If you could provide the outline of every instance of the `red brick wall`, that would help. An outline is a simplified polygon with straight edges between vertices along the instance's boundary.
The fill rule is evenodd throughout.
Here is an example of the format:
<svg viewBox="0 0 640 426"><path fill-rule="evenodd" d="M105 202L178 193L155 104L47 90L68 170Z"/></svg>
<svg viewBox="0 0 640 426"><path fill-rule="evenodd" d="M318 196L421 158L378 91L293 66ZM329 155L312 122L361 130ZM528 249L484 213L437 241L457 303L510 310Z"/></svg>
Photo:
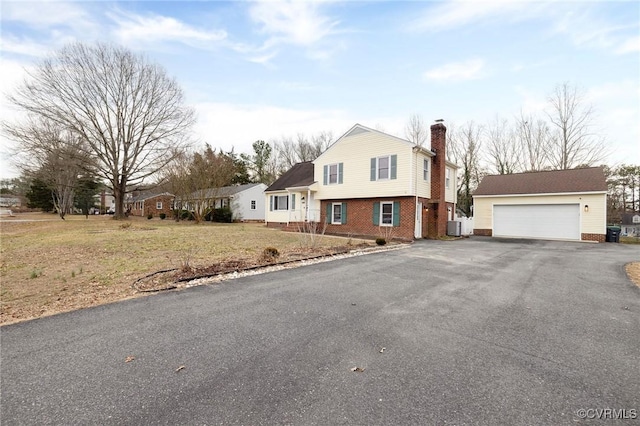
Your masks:
<svg viewBox="0 0 640 426"><path fill-rule="evenodd" d="M144 200L144 210L136 208L136 203L131 203L131 209L129 214L135 216L139 216L146 217L149 213L154 217L158 217L160 213L165 213L168 219L172 217L171 203L172 203L174 197L170 195L160 195L155 197ZM162 202L162 209L156 209L157 202Z"/></svg>
<svg viewBox="0 0 640 426"><path fill-rule="evenodd" d="M446 127L441 123L437 123L431 126L431 149L437 154L432 159L431 182L431 197L433 203L429 205L428 222L429 238L436 238L446 235L447 209L447 203L445 203L446 138Z"/></svg>
<svg viewBox="0 0 640 426"><path fill-rule="evenodd" d="M581 236L581 240L586 241L590 241L605 242L606 238L606 234L598 234L582 233Z"/></svg>
<svg viewBox="0 0 640 426"><path fill-rule="evenodd" d="M394 239L409 240L414 240L415 220L415 197L399 197L395 198L375 198L340 200L323 200L321 203L321 222L326 221L326 209L327 204L340 202L347 204L347 224L339 225L328 224L325 232L328 234L340 235L363 236L375 238L383 235L388 227L380 227L373 224L373 206L374 202L387 201L396 201L400 202L400 223L398 227L392 227L391 236Z"/></svg>
<svg viewBox="0 0 640 426"><path fill-rule="evenodd" d="M481 236L492 236L492 229L474 229L473 232L474 235Z"/></svg>

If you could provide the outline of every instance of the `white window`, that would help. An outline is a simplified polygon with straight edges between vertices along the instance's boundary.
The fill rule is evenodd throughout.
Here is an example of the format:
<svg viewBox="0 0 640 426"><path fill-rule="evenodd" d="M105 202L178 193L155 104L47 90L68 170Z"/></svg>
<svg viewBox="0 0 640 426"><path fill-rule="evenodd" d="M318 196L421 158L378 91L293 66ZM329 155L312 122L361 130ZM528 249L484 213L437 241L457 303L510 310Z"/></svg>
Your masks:
<svg viewBox="0 0 640 426"><path fill-rule="evenodd" d="M281 195L283 196L274 196L273 199L273 210L288 210L288 198L290 198L286 195Z"/></svg>
<svg viewBox="0 0 640 426"><path fill-rule="evenodd" d="M161 202L157 202L156 205L156 209L158 210L162 210L163 207L163 203Z"/></svg>
<svg viewBox="0 0 640 426"><path fill-rule="evenodd" d="M380 222L379 222L381 226L393 226L393 202L381 202L380 205Z"/></svg>
<svg viewBox="0 0 640 426"><path fill-rule="evenodd" d="M256 200L251 200L250 205L250 209L252 210L256 210Z"/></svg>
<svg viewBox="0 0 640 426"><path fill-rule="evenodd" d="M380 180L389 179L390 163L390 158L391 157L388 156L384 157L379 157L377 160L377 179Z"/></svg>
<svg viewBox="0 0 640 426"><path fill-rule="evenodd" d="M424 159L423 162L423 179L424 181L428 181L429 179L429 161L428 159Z"/></svg>
<svg viewBox="0 0 640 426"><path fill-rule="evenodd" d="M331 184L337 184L338 182L338 176L339 168L338 164L332 164L328 166L328 183Z"/></svg>
<svg viewBox="0 0 640 426"><path fill-rule="evenodd" d="M447 168L446 169L445 185L446 189L449 189L450 187L450 175L451 169Z"/></svg>
<svg viewBox="0 0 640 426"><path fill-rule="evenodd" d="M332 206L332 219L331 223L334 224L342 224L342 213L343 215L342 208L342 204L340 203L333 203Z"/></svg>

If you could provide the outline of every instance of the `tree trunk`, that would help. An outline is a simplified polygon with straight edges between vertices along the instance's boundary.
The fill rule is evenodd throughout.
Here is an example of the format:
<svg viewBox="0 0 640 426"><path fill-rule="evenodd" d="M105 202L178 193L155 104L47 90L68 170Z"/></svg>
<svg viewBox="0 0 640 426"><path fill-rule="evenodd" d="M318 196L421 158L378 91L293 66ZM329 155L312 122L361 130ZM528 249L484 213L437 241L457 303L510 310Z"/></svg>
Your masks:
<svg viewBox="0 0 640 426"><path fill-rule="evenodd" d="M115 210L114 219L118 220L125 219L126 217L124 206L125 197L126 193L126 188L124 184L120 183L118 185L114 185L113 192L114 199L115 203Z"/></svg>

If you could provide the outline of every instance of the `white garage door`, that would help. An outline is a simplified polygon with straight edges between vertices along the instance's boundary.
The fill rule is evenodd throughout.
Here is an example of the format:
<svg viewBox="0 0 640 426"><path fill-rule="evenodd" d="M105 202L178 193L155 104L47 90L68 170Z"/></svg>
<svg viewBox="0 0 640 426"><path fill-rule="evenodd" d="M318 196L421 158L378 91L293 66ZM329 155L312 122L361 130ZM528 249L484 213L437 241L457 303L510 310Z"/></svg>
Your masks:
<svg viewBox="0 0 640 426"><path fill-rule="evenodd" d="M580 240L580 215L579 204L561 204L557 205L541 204L531 204L527 205L493 205L493 235L499 237L514 237Z"/></svg>

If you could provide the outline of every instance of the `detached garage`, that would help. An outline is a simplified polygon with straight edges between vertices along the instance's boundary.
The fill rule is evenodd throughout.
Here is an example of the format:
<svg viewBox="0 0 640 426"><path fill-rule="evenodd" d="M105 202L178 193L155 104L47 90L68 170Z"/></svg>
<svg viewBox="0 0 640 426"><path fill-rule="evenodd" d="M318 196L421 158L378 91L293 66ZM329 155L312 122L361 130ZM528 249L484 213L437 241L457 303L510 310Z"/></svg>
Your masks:
<svg viewBox="0 0 640 426"><path fill-rule="evenodd" d="M579 169L486 176L481 182L474 194L474 234L501 237L571 240L584 240L604 242L606 234L606 197L607 187L604 172L601 167Z"/></svg>

